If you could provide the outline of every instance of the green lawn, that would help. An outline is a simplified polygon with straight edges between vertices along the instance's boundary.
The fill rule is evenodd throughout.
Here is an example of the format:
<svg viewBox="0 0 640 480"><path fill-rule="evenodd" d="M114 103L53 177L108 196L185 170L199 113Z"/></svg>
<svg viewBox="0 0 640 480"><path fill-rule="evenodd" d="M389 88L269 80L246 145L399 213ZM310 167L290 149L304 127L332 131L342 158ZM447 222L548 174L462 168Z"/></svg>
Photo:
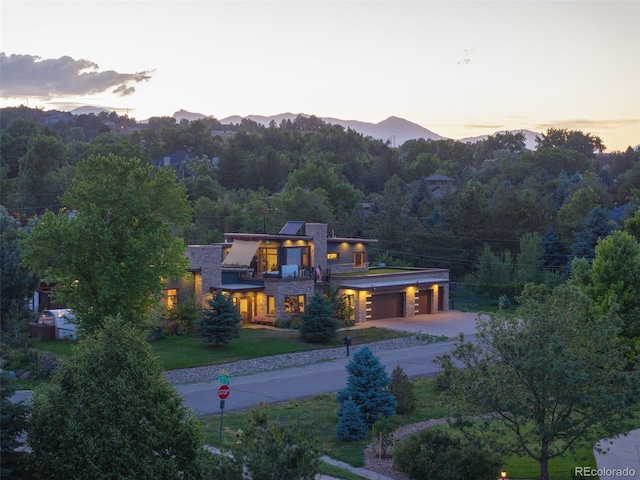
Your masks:
<svg viewBox="0 0 640 480"><path fill-rule="evenodd" d="M336 415L338 404L333 394L322 394L303 400L298 400L267 407L269 422L275 425L292 427L298 434L317 441L324 454L357 467L364 466L364 449L371 439L351 442L339 441L334 435L334 430L338 420ZM440 402L432 380L416 380L414 389L417 399L416 410L413 414L405 416L396 415L391 419L399 426L424 420L430 418L440 418L446 413ZM230 412L223 416L223 436L219 437L220 417L216 414L202 420L205 426L207 443L223 447L236 441L235 432L239 429L246 429L247 412Z"/></svg>
<svg viewBox="0 0 640 480"><path fill-rule="evenodd" d="M364 449L372 439L352 442L344 442L335 438L333 433L337 422L337 411L338 405L334 395L322 394L303 400L267 406L269 422L275 425L292 427L299 435L316 440L323 453L357 467L364 466ZM390 418L398 426L415 423L429 419L446 417L447 408L442 403L433 379L419 379L414 382L417 401L416 410L410 415L396 415ZM247 411L226 413L223 418L223 435L219 437L220 417L217 413L203 420L206 433L206 442L223 448L236 441L235 432L239 429L245 429L247 425ZM574 467L581 466L596 468L595 460L590 447L583 447L563 458L551 460L549 465L550 477L554 480L571 480ZM512 479L539 479L539 466L535 461L525 457L511 456L504 459L504 468ZM459 433L447 425L435 427L450 430L453 435ZM637 420L629 428L638 428L640 424Z"/></svg>
<svg viewBox="0 0 640 480"><path fill-rule="evenodd" d="M344 330L339 332L338 337L328 344L320 345L306 343L299 340L299 333L295 331L282 331L260 328L243 328L240 333L240 338L221 348L207 348L199 336L193 335L181 337L173 336L150 342L154 354L158 357L163 369L167 370L225 363L246 359L278 354L290 353L323 348L343 347L342 339L346 334L352 337L352 346L383 340L404 337L406 333L374 328ZM35 342L35 346L41 350L61 356L71 356L74 342L68 341L48 340Z"/></svg>

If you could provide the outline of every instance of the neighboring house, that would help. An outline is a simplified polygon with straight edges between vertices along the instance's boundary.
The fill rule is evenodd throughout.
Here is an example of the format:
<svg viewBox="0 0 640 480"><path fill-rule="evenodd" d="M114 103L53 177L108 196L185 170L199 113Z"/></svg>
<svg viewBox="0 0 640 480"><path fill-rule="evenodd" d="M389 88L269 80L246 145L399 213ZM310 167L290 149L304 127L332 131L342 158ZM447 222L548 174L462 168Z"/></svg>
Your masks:
<svg viewBox="0 0 640 480"><path fill-rule="evenodd" d="M279 318L302 314L309 298L329 284L337 286L340 293L345 294L354 310L354 321L359 322L382 318L405 317L433 313L448 309L449 273L448 269L382 268L370 268L368 246L378 240L357 238L327 237L327 224L296 222L288 222L278 234L225 233L225 243L206 245L191 245L186 248L190 264L188 279L169 281L163 292L163 304L170 308L193 297L204 306L213 293L220 290L230 295L245 322L272 322Z"/></svg>
<svg viewBox="0 0 640 480"><path fill-rule="evenodd" d="M170 166L177 166L181 165L185 160L194 158L194 156L183 150L177 150L168 155L167 156L155 159L153 163L155 167Z"/></svg>
<svg viewBox="0 0 640 480"><path fill-rule="evenodd" d="M434 174L425 178L425 180L428 184L430 188L431 193L436 197L440 197L446 194L455 192L454 179L444 175L438 174Z"/></svg>

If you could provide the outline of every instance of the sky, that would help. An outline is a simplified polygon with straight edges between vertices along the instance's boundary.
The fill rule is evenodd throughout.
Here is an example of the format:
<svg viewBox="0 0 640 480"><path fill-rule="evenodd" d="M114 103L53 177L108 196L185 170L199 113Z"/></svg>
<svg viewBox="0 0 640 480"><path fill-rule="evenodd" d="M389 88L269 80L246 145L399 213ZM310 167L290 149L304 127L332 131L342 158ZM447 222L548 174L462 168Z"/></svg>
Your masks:
<svg viewBox="0 0 640 480"><path fill-rule="evenodd" d="M377 123L391 116L403 117L448 138L457 139L504 130L527 129L543 133L549 128L566 128L600 136L610 152L640 144L640 1L530 1L344 0L250 1L238 0L164 1L148 0L18 1L0 0L0 105L67 110L84 105L104 107L140 120L167 115L181 109L222 119L232 115L274 115L287 112Z"/></svg>

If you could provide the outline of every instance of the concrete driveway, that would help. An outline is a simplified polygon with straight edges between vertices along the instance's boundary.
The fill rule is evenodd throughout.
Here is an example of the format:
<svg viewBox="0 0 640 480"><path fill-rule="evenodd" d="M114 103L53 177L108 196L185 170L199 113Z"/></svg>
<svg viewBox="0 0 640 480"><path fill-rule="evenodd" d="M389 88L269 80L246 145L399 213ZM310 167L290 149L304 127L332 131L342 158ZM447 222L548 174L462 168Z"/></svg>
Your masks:
<svg viewBox="0 0 640 480"><path fill-rule="evenodd" d="M449 311L420 315L410 318L401 317L381 320L372 320L358 324L354 328L380 327L385 329L428 334L437 336L456 337L459 333L463 333L468 336L476 333L476 321L479 315L476 313L463 312L455 310L449 310Z"/></svg>

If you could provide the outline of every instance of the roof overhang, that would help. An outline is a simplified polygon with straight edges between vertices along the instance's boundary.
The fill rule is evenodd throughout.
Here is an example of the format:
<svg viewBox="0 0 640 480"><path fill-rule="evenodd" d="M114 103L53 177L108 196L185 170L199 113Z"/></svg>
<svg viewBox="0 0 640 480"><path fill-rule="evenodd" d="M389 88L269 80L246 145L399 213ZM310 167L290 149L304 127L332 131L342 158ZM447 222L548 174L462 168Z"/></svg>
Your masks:
<svg viewBox="0 0 640 480"><path fill-rule="evenodd" d="M233 293L233 292L252 291L260 291L264 290L264 285L246 284L242 284L239 283L235 284L229 284L215 285L210 288L212 289L226 291Z"/></svg>

